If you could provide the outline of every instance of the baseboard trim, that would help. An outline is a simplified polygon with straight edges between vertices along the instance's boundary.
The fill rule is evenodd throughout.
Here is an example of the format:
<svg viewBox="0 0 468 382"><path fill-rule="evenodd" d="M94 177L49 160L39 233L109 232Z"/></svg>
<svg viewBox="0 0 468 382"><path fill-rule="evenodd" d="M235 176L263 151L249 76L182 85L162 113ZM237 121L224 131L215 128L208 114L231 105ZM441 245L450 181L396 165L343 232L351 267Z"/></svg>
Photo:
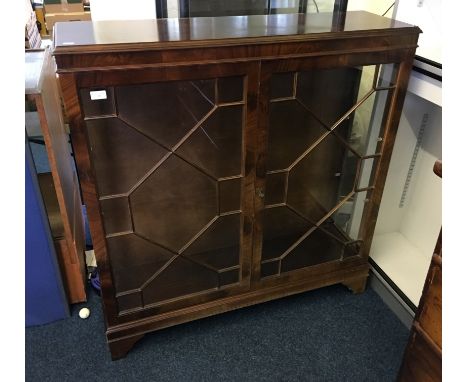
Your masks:
<svg viewBox="0 0 468 382"><path fill-rule="evenodd" d="M380 296L385 303L395 314L406 327L410 329L414 319L415 313L404 301L375 269L372 265L370 266L369 283L370 287Z"/></svg>

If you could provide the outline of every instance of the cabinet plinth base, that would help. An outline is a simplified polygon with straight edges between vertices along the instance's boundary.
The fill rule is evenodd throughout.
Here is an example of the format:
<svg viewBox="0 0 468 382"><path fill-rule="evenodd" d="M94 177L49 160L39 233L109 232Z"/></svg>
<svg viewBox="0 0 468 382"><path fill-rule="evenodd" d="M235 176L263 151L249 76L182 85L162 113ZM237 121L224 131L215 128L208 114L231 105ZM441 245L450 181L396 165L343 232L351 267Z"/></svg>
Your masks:
<svg viewBox="0 0 468 382"><path fill-rule="evenodd" d="M122 358L124 358L127 354L133 347L136 343L138 341L144 337L144 334L139 334L127 337L120 339L109 341L108 344L111 354L112 360L116 360Z"/></svg>
<svg viewBox="0 0 468 382"><path fill-rule="evenodd" d="M364 291L369 269L369 263L365 262L346 267L340 264L336 270L310 278L300 279L279 285L265 286L245 293L168 312L108 328L107 333L108 342L113 360L124 357L137 341L147 333L202 318L226 312L264 302L340 283L344 284L357 293Z"/></svg>

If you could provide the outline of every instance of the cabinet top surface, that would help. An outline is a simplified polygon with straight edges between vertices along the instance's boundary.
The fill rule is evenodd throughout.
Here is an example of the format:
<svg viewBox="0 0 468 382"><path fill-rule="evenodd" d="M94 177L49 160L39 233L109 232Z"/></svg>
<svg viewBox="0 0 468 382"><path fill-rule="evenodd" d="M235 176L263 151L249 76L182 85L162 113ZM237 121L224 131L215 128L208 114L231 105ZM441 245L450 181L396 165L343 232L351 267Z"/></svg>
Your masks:
<svg viewBox="0 0 468 382"><path fill-rule="evenodd" d="M180 19L175 18L152 20L106 21L59 22L55 24L54 33L54 54L88 51L111 51L117 48L128 49L164 48L182 46L213 45L239 43L256 43L264 41L276 41L286 36L290 39L319 39L345 35L356 35L360 32L375 33L384 30L418 29L408 24L362 11L347 12L343 30L334 31L333 22L333 13L305 14L283 14L217 17L203 17Z"/></svg>

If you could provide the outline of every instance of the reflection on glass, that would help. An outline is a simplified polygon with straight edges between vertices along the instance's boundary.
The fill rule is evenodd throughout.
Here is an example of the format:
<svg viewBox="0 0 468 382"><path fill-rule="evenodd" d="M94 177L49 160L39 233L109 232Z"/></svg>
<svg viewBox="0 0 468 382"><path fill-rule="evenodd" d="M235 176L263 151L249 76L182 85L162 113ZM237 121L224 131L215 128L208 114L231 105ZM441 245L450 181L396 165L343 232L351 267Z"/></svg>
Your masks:
<svg viewBox="0 0 468 382"><path fill-rule="evenodd" d="M381 139L384 126L383 113L385 107L388 94L388 90L379 90L374 92L364 99L360 99L359 106L350 113L347 119L337 126L334 131L342 138L347 141L351 149L359 156L363 156L372 155L379 152Z"/></svg>
<svg viewBox="0 0 468 382"><path fill-rule="evenodd" d="M210 116L175 152L183 158L197 166L209 175L216 179L232 176L236 176L241 174L242 121L243 109L243 105L235 105L217 108Z"/></svg>
<svg viewBox="0 0 468 382"><path fill-rule="evenodd" d="M384 65L380 65L379 76L377 83L378 88L379 87L388 87L395 86L396 80L396 76L398 72L398 65L394 64L386 64Z"/></svg>
<svg viewBox="0 0 468 382"><path fill-rule="evenodd" d="M138 131L166 148L171 149L180 142L182 138L214 108L213 98L215 91L215 80L209 81L184 81L164 82L151 84L122 86L115 89L115 96L118 107L119 119L132 126Z"/></svg>
<svg viewBox="0 0 468 382"><path fill-rule="evenodd" d="M331 217L335 224L342 232L346 234L350 241L360 240L359 235L359 231L361 224L365 206L372 192L364 191L355 193L352 198L347 199L333 214Z"/></svg>

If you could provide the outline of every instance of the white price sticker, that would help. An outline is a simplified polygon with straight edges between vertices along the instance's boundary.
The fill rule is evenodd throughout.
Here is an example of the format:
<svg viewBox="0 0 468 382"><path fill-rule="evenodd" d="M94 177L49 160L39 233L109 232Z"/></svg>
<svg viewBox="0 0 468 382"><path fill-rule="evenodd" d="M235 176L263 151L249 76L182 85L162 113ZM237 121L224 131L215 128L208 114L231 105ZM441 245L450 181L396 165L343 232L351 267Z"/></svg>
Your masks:
<svg viewBox="0 0 468 382"><path fill-rule="evenodd" d="M100 100L107 99L107 95L106 90L101 90L97 91L90 91L90 94L91 100Z"/></svg>

